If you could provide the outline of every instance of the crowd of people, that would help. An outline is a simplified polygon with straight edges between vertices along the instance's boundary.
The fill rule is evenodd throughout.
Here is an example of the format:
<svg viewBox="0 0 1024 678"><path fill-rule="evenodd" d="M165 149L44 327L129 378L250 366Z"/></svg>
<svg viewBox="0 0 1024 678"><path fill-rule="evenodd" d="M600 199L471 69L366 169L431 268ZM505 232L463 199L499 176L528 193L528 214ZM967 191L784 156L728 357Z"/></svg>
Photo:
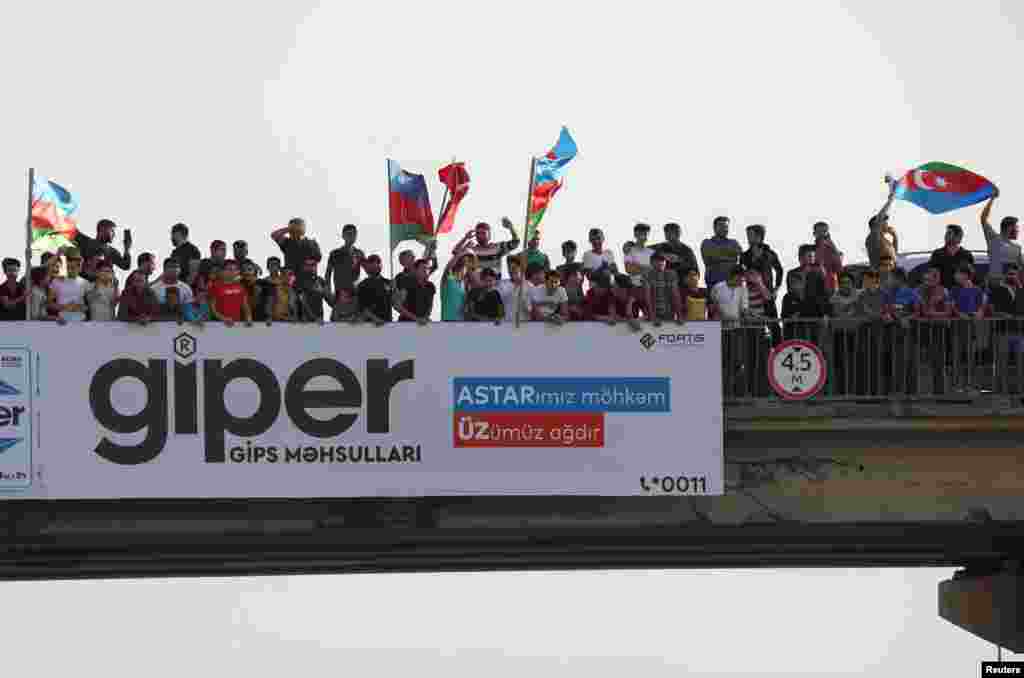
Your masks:
<svg viewBox="0 0 1024 678"><path fill-rule="evenodd" d="M988 276L978 281L971 253L962 247L963 227L949 224L943 246L933 252L922 284L912 287L905 271L897 267L898 236L888 221L893 192L868 222L867 249L870 267L858 275L848 269L825 221L812 225L813 241L798 247L799 266L786 273L779 256L766 241L766 228L758 223L746 227L747 248L730 236L731 220L723 215L713 219L713 233L695 250L683 242L680 224L664 224L662 242L651 245L651 226L637 223L620 256L606 247L603 229L590 228L585 251L572 240L561 243L562 261L554 265L542 248L539 230L524 247L510 219L501 220L508 239L495 239L490 224L480 222L456 243L444 268L439 270L435 240L429 240L419 259L409 249L399 254L400 271L391 279L383 276L381 255L367 255L357 246L358 228L350 223L341 229L341 244L323 260L320 245L306 234L306 221L297 217L268 234L281 252L265 261L266 272L248 256L247 242L235 241L229 258L226 242L213 240L206 258L190 240L189 227L178 222L170 230L173 251L161 262L149 251L132 258L130 231L125 231L122 250L113 246L116 224L106 218L97 224L95 237L78 232L72 245L42 256L25 281L18 259L3 259L5 280L0 287L0 319L50 321L62 324L81 321L270 323L428 323L438 302L442 321L563 323L586 321L625 323L638 332L644 322L656 325L713 319L740 334L765 321L794 321L857 320L905 328L912 320L945 320L1024 316L1018 219L1003 217L998 231L989 223L995 195L984 205L980 219L989 249ZM777 342L781 330L756 334ZM129 272L122 286L114 271ZM751 361L734 356L740 366Z"/></svg>

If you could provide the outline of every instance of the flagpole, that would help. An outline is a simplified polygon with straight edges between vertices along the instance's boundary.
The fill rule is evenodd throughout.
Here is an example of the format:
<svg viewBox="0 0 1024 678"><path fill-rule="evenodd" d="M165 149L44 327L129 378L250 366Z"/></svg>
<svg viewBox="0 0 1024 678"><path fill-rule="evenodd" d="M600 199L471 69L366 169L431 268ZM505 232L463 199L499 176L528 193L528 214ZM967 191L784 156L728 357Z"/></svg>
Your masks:
<svg viewBox="0 0 1024 678"><path fill-rule="evenodd" d="M31 320L32 276L32 260L31 256L32 246L32 202L35 174L34 168L29 168L28 179L27 211L26 220L26 290L27 294L26 303L26 321Z"/></svg>
<svg viewBox="0 0 1024 678"><path fill-rule="evenodd" d="M390 180L391 176L390 171L390 158L386 159L387 190L386 193L387 202L385 223L387 224L387 234L389 258L389 279L393 280L394 249L392 241L391 225L390 220Z"/></svg>
<svg viewBox="0 0 1024 678"><path fill-rule="evenodd" d="M536 158L531 157L528 189L522 238L523 238L522 249L520 256L520 268L523 281L520 286L517 298L515 313L515 325L518 329L520 325L520 316L522 305L522 297L525 289L526 263L527 240L529 227L529 217L534 185Z"/></svg>

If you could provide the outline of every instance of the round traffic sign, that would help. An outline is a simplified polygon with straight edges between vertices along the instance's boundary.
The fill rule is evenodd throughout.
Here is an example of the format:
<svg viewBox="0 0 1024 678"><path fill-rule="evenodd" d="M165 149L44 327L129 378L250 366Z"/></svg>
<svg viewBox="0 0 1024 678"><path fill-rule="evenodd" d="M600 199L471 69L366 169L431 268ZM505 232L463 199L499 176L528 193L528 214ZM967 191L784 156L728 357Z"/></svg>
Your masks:
<svg viewBox="0 0 1024 678"><path fill-rule="evenodd" d="M804 340L786 340L772 349L767 364L769 381L774 391L781 397L788 400L802 400L814 397L823 387L827 378L827 370L824 354L815 344Z"/></svg>

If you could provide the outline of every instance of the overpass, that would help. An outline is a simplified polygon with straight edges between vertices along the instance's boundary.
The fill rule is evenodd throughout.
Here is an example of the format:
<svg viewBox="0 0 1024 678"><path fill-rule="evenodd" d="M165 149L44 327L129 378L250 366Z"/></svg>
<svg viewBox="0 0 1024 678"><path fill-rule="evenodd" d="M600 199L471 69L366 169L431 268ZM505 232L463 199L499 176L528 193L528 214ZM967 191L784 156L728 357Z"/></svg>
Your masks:
<svg viewBox="0 0 1024 678"><path fill-rule="evenodd" d="M941 614L955 623L1018 652L1024 649L1015 614L1019 610L1018 563L1024 560L1024 477L1020 461L1024 406L1012 383L992 369L989 387L939 396L924 385L917 392L853 397L826 391L810 401L794 402L726 390L724 430L725 494L721 496L665 496L655 483L646 496L457 496L414 498L264 498L7 500L0 503L0 580L328 573L553 569L585 568L952 566L964 568L954 581L943 583ZM658 442L682 450L688 438L681 434Z"/></svg>

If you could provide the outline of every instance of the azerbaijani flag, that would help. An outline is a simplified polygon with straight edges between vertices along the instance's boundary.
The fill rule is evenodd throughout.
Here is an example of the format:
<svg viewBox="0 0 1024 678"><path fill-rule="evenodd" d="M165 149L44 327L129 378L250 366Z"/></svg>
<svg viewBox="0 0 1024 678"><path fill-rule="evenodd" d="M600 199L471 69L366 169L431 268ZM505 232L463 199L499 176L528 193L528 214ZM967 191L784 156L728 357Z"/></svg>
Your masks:
<svg viewBox="0 0 1024 678"><path fill-rule="evenodd" d="M60 185L36 175L33 180L31 202L32 233L31 238L31 250L39 252L56 252L60 247L73 245L73 240L77 232L77 212L79 204L78 196Z"/></svg>
<svg viewBox="0 0 1024 678"><path fill-rule="evenodd" d="M403 170L397 162L388 159L390 229L391 247L392 251L401 242L407 240L427 240L433 237L434 220L429 201L427 186L423 175L415 174Z"/></svg>
<svg viewBox="0 0 1024 678"><path fill-rule="evenodd" d="M544 156L535 160L532 187L529 203L524 245L532 238L551 200L561 187L566 165L578 154L578 148L567 128L563 126L558 140L554 147Z"/></svg>
<svg viewBox="0 0 1024 678"><path fill-rule="evenodd" d="M448 233L453 229L456 212L462 200L468 192L470 179L463 162L454 162L438 170L438 177L448 190L449 196L447 204L443 208L439 220L436 235Z"/></svg>
<svg viewBox="0 0 1024 678"><path fill-rule="evenodd" d="M912 203L933 214L941 214L982 202L994 194L995 186L988 180L961 167L941 162L930 162L908 172L898 181L895 192L895 197Z"/></svg>

